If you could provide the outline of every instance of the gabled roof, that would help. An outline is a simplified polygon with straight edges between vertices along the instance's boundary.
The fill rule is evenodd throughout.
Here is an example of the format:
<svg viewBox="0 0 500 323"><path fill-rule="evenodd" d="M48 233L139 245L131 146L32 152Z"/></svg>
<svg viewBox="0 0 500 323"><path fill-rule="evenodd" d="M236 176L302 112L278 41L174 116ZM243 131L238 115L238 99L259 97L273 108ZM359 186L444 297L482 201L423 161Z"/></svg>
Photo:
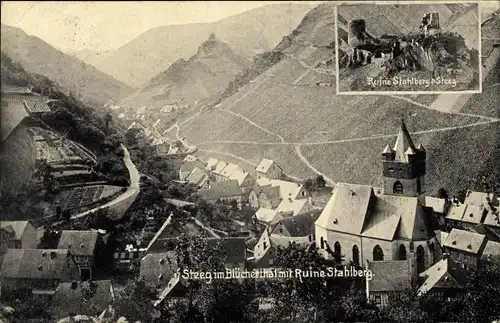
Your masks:
<svg viewBox="0 0 500 323"><path fill-rule="evenodd" d="M53 309L57 318L67 317L70 313L75 314L85 314L90 315L88 304L82 302L83 297L82 292L82 287L88 283L76 282L65 282L59 284L51 300L51 309ZM109 280L99 280L92 282L96 284L95 292L91 298L92 304L98 307L101 312L114 302L114 294L111 281Z"/></svg>
<svg viewBox="0 0 500 323"><path fill-rule="evenodd" d="M276 209L276 213L290 214L294 216L298 215L302 209L303 209L304 205L308 203L307 199L293 200L283 199L280 203Z"/></svg>
<svg viewBox="0 0 500 323"><path fill-rule="evenodd" d="M485 244L486 240L485 235L477 233L456 229L454 228L449 234L445 242L444 247L464 251L475 254L477 254L481 251L481 247Z"/></svg>
<svg viewBox="0 0 500 323"><path fill-rule="evenodd" d="M500 227L500 214L495 214L491 211L489 211L486 216L484 220L483 224L490 226L496 227Z"/></svg>
<svg viewBox="0 0 500 323"><path fill-rule="evenodd" d="M462 284L464 283L467 276L463 268L449 257L445 257L419 275L425 279L424 283L419 287L418 294L420 297L435 288L462 288Z"/></svg>
<svg viewBox="0 0 500 323"><path fill-rule="evenodd" d="M257 190L257 196L261 194L261 193L265 195L265 197L269 200L276 200L281 198L280 194L280 190L279 186L273 186L269 184L270 185L260 186Z"/></svg>
<svg viewBox="0 0 500 323"><path fill-rule="evenodd" d="M408 162L407 155L404 154L410 147L413 152L416 148L406 127L404 121L402 121L398 135L395 143L393 149L395 153L395 161L402 162Z"/></svg>
<svg viewBox="0 0 500 323"><path fill-rule="evenodd" d="M218 245L222 253L225 257L226 263L233 263L237 262L241 263L245 261L246 257L246 246L244 237L226 237L224 238L206 238L206 241L209 248L211 247L214 248Z"/></svg>
<svg viewBox="0 0 500 323"><path fill-rule="evenodd" d="M256 172L257 171L261 173L267 173L268 171L275 162L272 160L268 160L270 159L263 158L259 164L256 168ZM279 165L278 166L279 168Z"/></svg>
<svg viewBox="0 0 500 323"><path fill-rule="evenodd" d="M291 237L305 237L310 235L314 233L314 219L311 215L307 214L304 214L291 217L287 217L279 221L286 229L289 233Z"/></svg>
<svg viewBox="0 0 500 323"><path fill-rule="evenodd" d="M317 226L330 230L359 235L362 231L369 204L373 191L371 186L342 183L337 183L332 196L315 224Z"/></svg>
<svg viewBox="0 0 500 323"><path fill-rule="evenodd" d="M270 224L278 220L277 217L281 218L281 216L277 215L276 211L272 209L264 208L260 207L256 212L256 216L257 220L261 222Z"/></svg>
<svg viewBox="0 0 500 323"><path fill-rule="evenodd" d="M204 165L201 161L197 160L196 161L192 161L183 163L180 167L180 171L184 173L184 172L188 172L188 174L193 171L196 167L200 168L204 168L205 167Z"/></svg>
<svg viewBox="0 0 500 323"><path fill-rule="evenodd" d="M447 220L462 221L462 219L465 213L467 206L466 204L451 204L451 205L445 217Z"/></svg>
<svg viewBox="0 0 500 323"><path fill-rule="evenodd" d="M201 184L204 180L208 178L208 174L203 170L197 167L196 167L186 179L188 182L197 185L201 185Z"/></svg>
<svg viewBox="0 0 500 323"><path fill-rule="evenodd" d="M298 184L294 182L289 182L289 181L270 179L263 178L255 180L259 186L266 186L270 185L273 187L279 187L279 191L281 199L296 199L299 192L302 188L303 185Z"/></svg>
<svg viewBox="0 0 500 323"><path fill-rule="evenodd" d="M228 180L230 181L216 182L211 183L211 187L207 189L202 189L198 191L199 196L203 199L208 200L213 200L221 198L235 197L243 195L243 192L238 184L237 180Z"/></svg>
<svg viewBox="0 0 500 323"><path fill-rule="evenodd" d="M160 228L155 234L153 238L149 243L145 251L146 254L151 250L153 245L157 242L164 233L167 227L172 223L173 215L174 214L170 214L170 215L165 221Z"/></svg>
<svg viewBox="0 0 500 323"><path fill-rule="evenodd" d="M6 230L15 234L15 238L16 240L20 240L24 233L29 223L29 221L0 221L1 228Z"/></svg>
<svg viewBox="0 0 500 323"><path fill-rule="evenodd" d="M148 254L141 259L140 266L140 277L151 283L155 284L162 280L167 283L173 276L178 267L177 262L177 256L175 251L167 251L169 252L156 253L152 253ZM162 278L160 280L160 274Z"/></svg>
<svg viewBox="0 0 500 323"><path fill-rule="evenodd" d="M58 249L68 249L72 255L79 256L93 256L94 254L97 241L99 233L97 231L77 230L63 230L58 245Z"/></svg>
<svg viewBox="0 0 500 323"><path fill-rule="evenodd" d="M446 204L446 200L444 199L433 197L426 196L425 199L426 207L430 207L433 208L434 212L442 214L444 213L445 206Z"/></svg>
<svg viewBox="0 0 500 323"><path fill-rule="evenodd" d="M216 165L214 170L212 171L215 173L219 175L222 175L222 171L223 171L225 167L229 165L230 164L224 161L219 161Z"/></svg>
<svg viewBox="0 0 500 323"><path fill-rule="evenodd" d="M72 266L67 265L72 262L69 257L68 249L8 249L4 256L0 272L1 276L6 278L23 279L60 279L63 281L67 281L78 278L78 271L76 265Z"/></svg>
<svg viewBox="0 0 500 323"><path fill-rule="evenodd" d="M411 262L408 260L391 260L389 261L367 261L366 269L371 271L374 277L370 280L367 280L368 286L370 292L393 292L404 291L410 288L412 281L411 279L412 275Z"/></svg>
<svg viewBox="0 0 500 323"><path fill-rule="evenodd" d="M449 234L445 231L437 230L435 230L435 234L436 238L438 241L441 247L443 246Z"/></svg>
<svg viewBox="0 0 500 323"><path fill-rule="evenodd" d="M214 158L211 157L207 160L205 169L209 170L213 170L211 169L216 166L219 162L219 160L215 158Z"/></svg>
<svg viewBox="0 0 500 323"><path fill-rule="evenodd" d="M237 180L240 187L245 180L245 179L250 178L251 178L250 174L241 170L235 170L229 177L229 179L233 180Z"/></svg>
<svg viewBox="0 0 500 323"><path fill-rule="evenodd" d="M168 297L183 296L187 293L187 283L185 279L183 279L181 275L174 277L170 280L165 288L164 288L159 297L154 303L155 307L161 304L164 300L164 299Z"/></svg>
<svg viewBox="0 0 500 323"><path fill-rule="evenodd" d="M240 167L238 165L231 163L229 163L222 171L220 174L220 175L228 178L237 170L242 171Z"/></svg>
<svg viewBox="0 0 500 323"><path fill-rule="evenodd" d="M481 258L482 260L491 262L498 263L500 264L500 242L488 241L483 251Z"/></svg>

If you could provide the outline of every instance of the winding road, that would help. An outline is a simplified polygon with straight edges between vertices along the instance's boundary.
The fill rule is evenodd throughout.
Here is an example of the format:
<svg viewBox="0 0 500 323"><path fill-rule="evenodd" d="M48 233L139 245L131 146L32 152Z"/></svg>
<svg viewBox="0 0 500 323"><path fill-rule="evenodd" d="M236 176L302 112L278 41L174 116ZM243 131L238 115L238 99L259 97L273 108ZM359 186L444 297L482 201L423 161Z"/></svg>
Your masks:
<svg viewBox="0 0 500 323"><path fill-rule="evenodd" d="M93 212L106 208L115 206L120 203L122 203L126 206L125 210L131 205L139 193L140 176L138 171L135 165L130 158L130 154L127 148L121 143L121 147L124 153L123 159L124 163L128 170L130 180L130 184L125 192L116 198L109 202L84 212L71 216L71 219L77 219L85 216Z"/></svg>

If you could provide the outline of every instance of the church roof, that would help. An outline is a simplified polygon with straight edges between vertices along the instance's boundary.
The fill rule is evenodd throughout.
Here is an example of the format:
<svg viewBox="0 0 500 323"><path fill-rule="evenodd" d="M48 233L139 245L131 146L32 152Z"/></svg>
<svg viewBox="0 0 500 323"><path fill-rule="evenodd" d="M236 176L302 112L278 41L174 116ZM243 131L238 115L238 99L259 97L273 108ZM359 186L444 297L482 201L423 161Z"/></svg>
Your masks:
<svg viewBox="0 0 500 323"><path fill-rule="evenodd" d="M388 144L387 144L384 149L382 153L383 154L388 154L392 153L392 150Z"/></svg>
<svg viewBox="0 0 500 323"><path fill-rule="evenodd" d="M315 224L328 230L387 240L400 238L416 240L426 240L433 236L430 224L426 219L423 208L420 204L417 197L397 196L376 194L371 186L353 184L337 183L331 198Z"/></svg>
<svg viewBox="0 0 500 323"><path fill-rule="evenodd" d="M414 151L416 148L413 142L404 122L403 120L395 143L393 149L395 152L395 161L403 162L407 162L407 158L406 157L405 152L410 148Z"/></svg>

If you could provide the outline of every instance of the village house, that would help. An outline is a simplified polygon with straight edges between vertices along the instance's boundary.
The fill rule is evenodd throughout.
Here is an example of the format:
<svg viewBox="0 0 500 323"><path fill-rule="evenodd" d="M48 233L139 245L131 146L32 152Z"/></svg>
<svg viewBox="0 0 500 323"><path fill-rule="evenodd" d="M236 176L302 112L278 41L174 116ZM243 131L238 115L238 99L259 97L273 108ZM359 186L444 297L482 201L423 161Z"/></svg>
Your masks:
<svg viewBox="0 0 500 323"><path fill-rule="evenodd" d="M215 158L210 157L206 162L205 169L211 172L215 170L216 167L219 162L219 160Z"/></svg>
<svg viewBox="0 0 500 323"><path fill-rule="evenodd" d="M298 200L282 200L276 209L260 208L256 213L256 218L261 224L266 225L271 225L284 218L289 217L294 217L303 214L309 213L313 211L313 207L309 203L307 199L302 199Z"/></svg>
<svg viewBox="0 0 500 323"><path fill-rule="evenodd" d="M352 261L361 266L366 258L374 261L415 259L417 272L421 273L436 261L436 249L440 248L430 218L433 214L425 206L425 187L424 183L426 152L422 145L415 146L403 121L392 150L387 144L382 153L383 161L383 188L376 188L371 186L345 183L337 183L332 196L316 222L316 242L325 257L330 257L329 250L344 257L346 262Z"/></svg>
<svg viewBox="0 0 500 323"><path fill-rule="evenodd" d="M80 270L80 275L84 280L88 279L92 279L94 270L96 265L99 251L101 251L103 247L103 243L97 231L83 230L63 230L58 245L58 249L68 249Z"/></svg>
<svg viewBox="0 0 500 323"><path fill-rule="evenodd" d="M481 256L481 263L482 265L493 264L499 264L500 266L500 242L491 241L487 241L486 245Z"/></svg>
<svg viewBox="0 0 500 323"><path fill-rule="evenodd" d="M68 249L8 249L4 256L2 265L0 271L1 291L2 295L17 291L29 294L46 295L52 295L60 283L74 281L80 279L79 270Z"/></svg>
<svg viewBox="0 0 500 323"><path fill-rule="evenodd" d="M456 229L453 229L448 235L444 244L443 253L448 253L453 260L461 265L465 270L476 268L479 266L481 256L486 246L487 241L486 236L478 233Z"/></svg>
<svg viewBox="0 0 500 323"><path fill-rule="evenodd" d="M237 180L240 187L245 194L246 196L252 190L255 184L255 179L248 173L241 170L236 170L230 175L229 180Z"/></svg>
<svg viewBox="0 0 500 323"><path fill-rule="evenodd" d="M263 158L258 166L256 167L257 179L265 178L270 179L279 179L283 178L284 174L283 170L282 169L277 163L272 160L267 159Z"/></svg>
<svg viewBox="0 0 500 323"><path fill-rule="evenodd" d="M442 259L419 275L423 280L423 281L418 290L418 296L422 296L427 294L431 294L436 297L443 300L449 300L458 296L463 290L464 284L466 280L466 271L457 263L450 258L448 254L444 254Z"/></svg>
<svg viewBox="0 0 500 323"><path fill-rule="evenodd" d="M173 278L169 281L167 285L160 294L158 298L154 303L154 307L163 306L168 306L173 305L178 302L187 303L188 301L186 297L188 296L188 287L187 289L188 282L180 275Z"/></svg>
<svg viewBox="0 0 500 323"><path fill-rule="evenodd" d="M384 307L388 305L390 301L390 296L395 296L415 286L416 284L415 273L415 269L411 259L405 260L397 260L375 261L366 260L365 269L371 271L372 277L366 276L366 295L368 302L374 304L378 307Z"/></svg>
<svg viewBox="0 0 500 323"><path fill-rule="evenodd" d="M111 280L96 280L98 281L84 282L80 282L76 281L60 283L50 301L50 310L55 318L58 319L77 314L82 315L96 315L90 311L95 310L99 310L99 313L111 307L115 299L115 294ZM93 288L94 292L90 300L92 302L93 308L89 307L87 303L82 301L83 297L83 288Z"/></svg>
<svg viewBox="0 0 500 323"><path fill-rule="evenodd" d="M190 173L186 179L187 182L192 184L196 186L199 189L204 188L208 188L209 186L210 181L209 174L203 169L196 167L195 167L191 173Z"/></svg>
<svg viewBox="0 0 500 323"><path fill-rule="evenodd" d="M181 165L179 169L179 180L182 181L186 181L187 177L192 173L195 168L198 168L203 169L205 165L201 162L197 160L197 161L190 162L186 162Z"/></svg>
<svg viewBox="0 0 500 323"><path fill-rule="evenodd" d="M200 189L198 192L200 198L210 203L214 203L218 201L232 202L232 201L236 202L238 208L242 209L245 199L245 195L244 193L238 184L238 181L234 180L228 180L230 181L218 182L213 182L209 184L209 188L204 189Z"/></svg>
<svg viewBox="0 0 500 323"><path fill-rule="evenodd" d="M8 249L37 249L37 232L35 227L28 221L1 221L0 236L5 243Z"/></svg>
<svg viewBox="0 0 500 323"><path fill-rule="evenodd" d="M287 218L281 219L272 226L267 228L263 233L254 248L254 263L256 268L265 268L275 265L276 248L286 248L292 243L305 246L310 245L314 245L315 241L314 236L314 223L315 217L309 214Z"/></svg>
<svg viewBox="0 0 500 323"><path fill-rule="evenodd" d="M140 268L140 277L154 286L158 289L161 289L167 286L168 282L173 278L175 273L177 270L177 257L175 251L169 251L167 252L155 253L151 253L147 254L141 259Z"/></svg>
<svg viewBox="0 0 500 323"><path fill-rule="evenodd" d="M500 235L499 199L495 193L487 193L471 191L467 191L464 202L462 203L456 199L451 204L446 213L445 218L448 227L465 230L469 230L480 224L484 224L490 229L498 235Z"/></svg>
<svg viewBox="0 0 500 323"><path fill-rule="evenodd" d="M249 204L252 208L257 209L261 208L268 209L274 209L278 206L281 201L280 190L280 186L273 186L269 184L268 185L258 186L254 187L249 194Z"/></svg>

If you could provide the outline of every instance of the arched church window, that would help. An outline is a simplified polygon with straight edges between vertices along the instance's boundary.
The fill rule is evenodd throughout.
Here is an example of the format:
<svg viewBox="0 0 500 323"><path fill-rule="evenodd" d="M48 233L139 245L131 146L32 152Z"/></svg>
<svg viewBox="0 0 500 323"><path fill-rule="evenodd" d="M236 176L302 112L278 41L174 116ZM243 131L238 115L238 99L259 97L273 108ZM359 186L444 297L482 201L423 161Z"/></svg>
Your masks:
<svg viewBox="0 0 500 323"><path fill-rule="evenodd" d="M357 246L358 245L354 245L352 251L352 259L354 264L358 266L360 265L359 261L360 257L359 254L359 250Z"/></svg>
<svg viewBox="0 0 500 323"><path fill-rule="evenodd" d="M417 274L419 274L425 270L425 252L423 247L422 246L418 246L416 252L417 271Z"/></svg>
<svg viewBox="0 0 500 323"><path fill-rule="evenodd" d="M376 245L373 250L373 261L380 261L384 260L384 254L382 248L378 245Z"/></svg>
<svg viewBox="0 0 500 323"><path fill-rule="evenodd" d="M399 248L398 257L399 260L406 260L407 258L407 254L405 246L402 243Z"/></svg>
<svg viewBox="0 0 500 323"><path fill-rule="evenodd" d="M323 236L322 238L321 236L320 241L320 249L324 249L325 248Z"/></svg>
<svg viewBox="0 0 500 323"><path fill-rule="evenodd" d="M401 182L400 181L396 181L393 186L393 193L396 194L403 194L403 186Z"/></svg>
<svg viewBox="0 0 500 323"><path fill-rule="evenodd" d="M339 241L335 242L334 247L334 252L337 257L340 257L341 255L341 246L339 242L337 242Z"/></svg>

